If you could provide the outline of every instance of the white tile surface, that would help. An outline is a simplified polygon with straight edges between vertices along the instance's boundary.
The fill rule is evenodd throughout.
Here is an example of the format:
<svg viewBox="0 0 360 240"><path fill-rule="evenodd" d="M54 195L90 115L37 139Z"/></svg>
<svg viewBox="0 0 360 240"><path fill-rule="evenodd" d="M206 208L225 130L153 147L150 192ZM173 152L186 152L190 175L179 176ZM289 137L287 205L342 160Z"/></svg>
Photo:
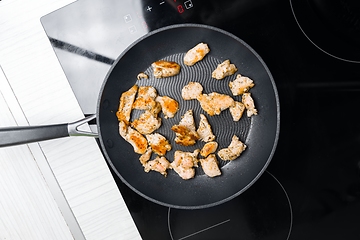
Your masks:
<svg viewBox="0 0 360 240"><path fill-rule="evenodd" d="M55 200L43 176L31 151L27 145L3 148L0 149L0 217L0 239L44 239L47 237L50 239L72 239L71 233ZM20 115L19 108L10 108L7 101L5 100L5 96L9 97L9 91L4 95L4 85L7 81L0 68L0 106L1 112L0 123L0 127L17 125L14 115Z"/></svg>

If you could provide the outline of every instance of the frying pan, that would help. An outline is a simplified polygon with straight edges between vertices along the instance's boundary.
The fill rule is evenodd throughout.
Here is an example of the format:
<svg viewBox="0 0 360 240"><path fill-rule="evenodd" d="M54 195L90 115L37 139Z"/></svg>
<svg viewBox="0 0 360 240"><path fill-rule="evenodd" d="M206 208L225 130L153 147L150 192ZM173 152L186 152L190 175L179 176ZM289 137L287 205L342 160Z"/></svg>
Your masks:
<svg viewBox="0 0 360 240"><path fill-rule="evenodd" d="M275 151L278 139L280 123L279 101L276 87L272 75L263 60L252 48L239 38L223 30L210 26L195 24L181 24L165 27L149 33L135 42L124 51L113 64L106 77L101 89L98 101L96 119L99 139L102 150L109 164L119 178L134 191L149 200L168 207L186 209L196 209L214 206L230 200L239 195L251 186L262 174L270 162ZM189 180L183 180L172 170L168 170L167 178L154 171L146 173L138 160L140 155L135 153L131 145L124 140L119 134L118 127L118 121L115 114L118 109L120 94L131 88L135 84L142 86L154 86L159 95L172 97L179 102L179 110L174 118L166 119L162 116L162 126L156 131L165 136L171 142L172 150L165 155L169 161L173 160L174 151L179 150L191 152L196 149L200 149L205 144L199 140L194 146L186 147L174 144L175 133L170 130L171 126L179 123L182 115L189 109L193 109L195 122L199 124L200 112L206 116L216 137L220 149L228 146L234 134L248 146L238 159L231 161L223 161L218 158L221 169L222 175L214 178L208 177L200 167L196 168L196 174L194 178ZM251 117L244 116L237 122L233 121L228 110L223 111L219 116L209 116L201 108L197 100L184 101L181 97L181 88L191 81L201 83L204 89L203 93L218 92L232 96L228 84L236 77L233 75L221 80L212 79L211 74L217 65L227 59L237 66L239 73L254 80L255 86L250 90L259 114ZM13 128L4 128L0 130L0 146L6 146L34 141L40 141L53 138L78 135L95 136L96 134L78 131L77 127L96 117L92 116L74 123L44 126ZM174 61L181 65L180 74L172 77L157 79L152 76L151 63L160 59ZM200 42L208 43L211 52L201 61L190 67L183 64L182 58L186 52ZM139 72L144 72L149 75L149 79L136 80ZM133 109L132 119L138 117L141 112ZM241 96L233 96L235 100L241 101ZM20 135L20 139L16 139L16 133Z"/></svg>

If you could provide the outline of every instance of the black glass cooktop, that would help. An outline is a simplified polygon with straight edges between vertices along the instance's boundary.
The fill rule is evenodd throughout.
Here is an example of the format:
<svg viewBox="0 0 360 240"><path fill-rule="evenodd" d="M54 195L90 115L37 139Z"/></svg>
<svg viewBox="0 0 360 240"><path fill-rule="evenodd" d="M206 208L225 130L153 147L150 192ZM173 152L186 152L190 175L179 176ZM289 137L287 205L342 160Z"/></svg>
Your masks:
<svg viewBox="0 0 360 240"><path fill-rule="evenodd" d="M257 0L225 0L221 1L177 0L156 1L144 0L80 0L43 17L41 21L62 67L85 114L95 113L98 90L107 72L118 55L135 40L152 30L171 24L188 22L205 24L221 28L234 34L251 46L263 59L271 71L279 92L281 122L279 142L274 156L267 170L256 183L241 195L227 203L213 208L198 210L184 210L170 209L145 200L127 187L114 175L116 181L143 239L309 239L360 239L360 126L357 111L360 100L360 68L357 42L351 41L344 49L351 47L354 51L340 56L336 42L348 42L342 39L323 43L323 35L315 29L326 24L320 10L311 7L321 8L321 0ZM353 40L357 37L356 8L351 11L351 29L355 29ZM339 39L339 29L332 31L331 25L326 25L326 34ZM351 8L351 0L337 0L344 6ZM315 30L309 22L307 16L311 16Z"/></svg>

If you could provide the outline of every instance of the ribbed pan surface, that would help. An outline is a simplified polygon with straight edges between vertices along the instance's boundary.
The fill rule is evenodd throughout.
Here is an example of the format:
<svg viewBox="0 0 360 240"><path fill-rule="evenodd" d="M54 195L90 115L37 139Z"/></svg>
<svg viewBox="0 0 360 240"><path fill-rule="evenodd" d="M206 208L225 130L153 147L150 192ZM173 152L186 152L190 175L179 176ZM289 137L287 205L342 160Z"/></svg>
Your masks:
<svg viewBox="0 0 360 240"><path fill-rule="evenodd" d="M173 125L178 124L186 111L193 110L195 122L197 127L200 120L200 113L206 116L212 128L213 132L216 137L215 141L219 144L218 150L228 146L232 137L235 133L244 143L250 129L251 119L244 115L239 122L234 122L228 110L223 111L220 115L210 116L203 110L197 100L182 100L181 93L183 87L190 82L199 82L204 88L203 93L207 93L216 92L226 94L233 97L237 101L241 101L241 96L232 96L229 86L229 81L234 79L235 75L227 77L222 80L217 80L211 77L211 73L222 60L209 56L204 58L203 60L192 66L188 66L183 63L185 52L164 57L163 60L174 61L181 65L181 73L173 77L157 79L153 77L153 71L151 65L144 71L149 77L149 79L142 79L135 82L139 86L152 86L158 90L158 94L162 96L169 96L179 102L179 111L174 118L166 119L160 114L162 118L162 127L156 131L171 140L172 144L172 150L166 155L172 162L172 157L176 150L188 151L192 152L196 149L200 149L206 144L202 141L198 141L194 146L182 146L174 142L175 135L171 128ZM226 165L230 161L223 161L218 157L220 167ZM201 167L196 168L197 175L204 174ZM133 119L138 118L141 111L132 115Z"/></svg>

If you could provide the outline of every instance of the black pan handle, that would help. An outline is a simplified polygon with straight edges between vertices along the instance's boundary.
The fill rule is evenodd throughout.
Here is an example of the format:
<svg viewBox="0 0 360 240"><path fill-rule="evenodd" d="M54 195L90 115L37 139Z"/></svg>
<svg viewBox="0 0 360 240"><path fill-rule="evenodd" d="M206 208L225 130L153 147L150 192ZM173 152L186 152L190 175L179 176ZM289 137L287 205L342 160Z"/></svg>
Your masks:
<svg viewBox="0 0 360 240"><path fill-rule="evenodd" d="M71 136L85 136L98 137L97 133L82 131L78 129L78 127L94 119L97 115L92 115L80 120L72 123L62 124L47 125L35 126L22 126L8 127L0 128L0 147L4 147L18 145L28 143L43 141L53 139L61 138Z"/></svg>

